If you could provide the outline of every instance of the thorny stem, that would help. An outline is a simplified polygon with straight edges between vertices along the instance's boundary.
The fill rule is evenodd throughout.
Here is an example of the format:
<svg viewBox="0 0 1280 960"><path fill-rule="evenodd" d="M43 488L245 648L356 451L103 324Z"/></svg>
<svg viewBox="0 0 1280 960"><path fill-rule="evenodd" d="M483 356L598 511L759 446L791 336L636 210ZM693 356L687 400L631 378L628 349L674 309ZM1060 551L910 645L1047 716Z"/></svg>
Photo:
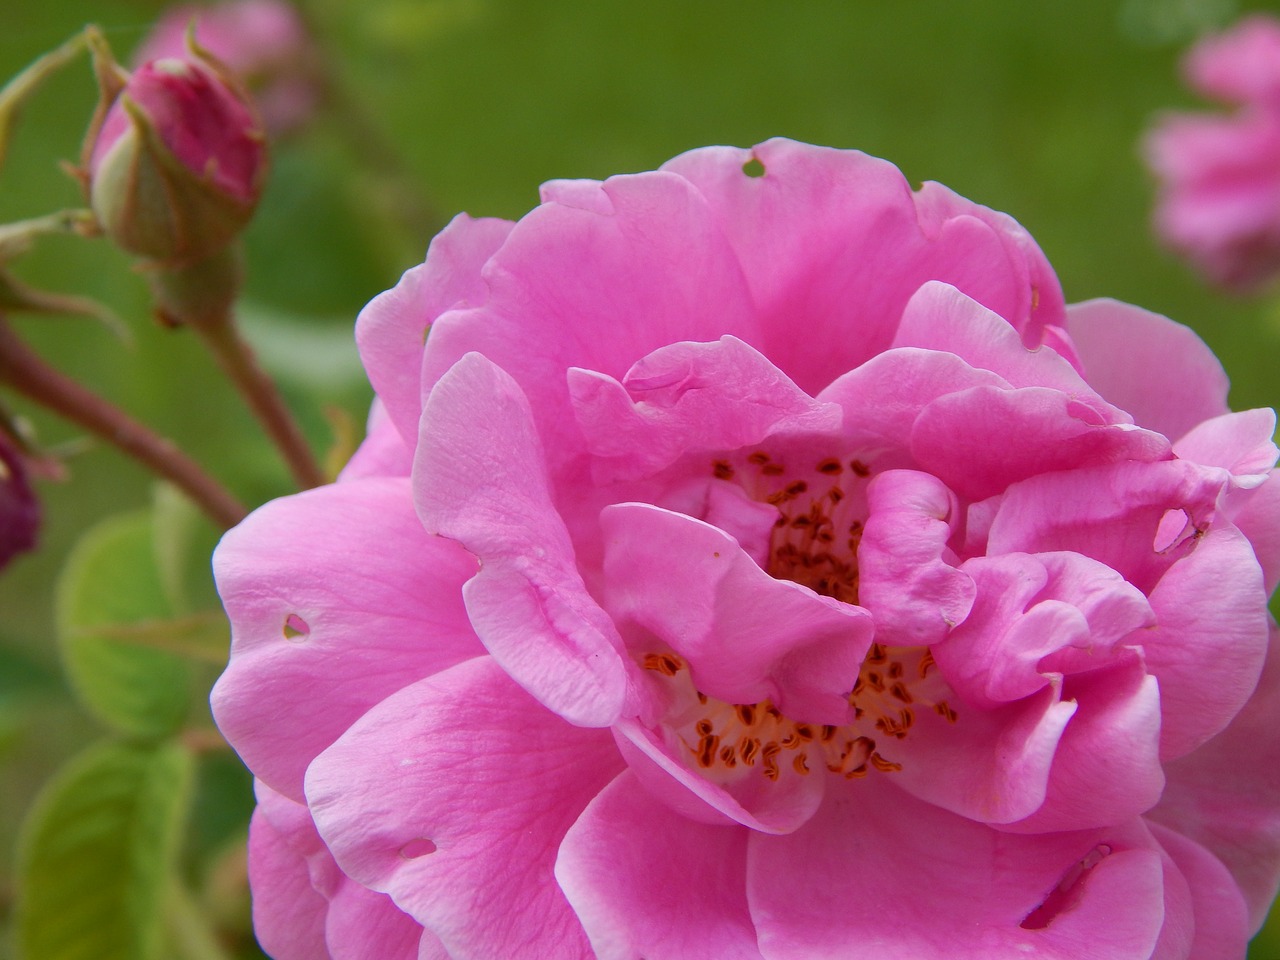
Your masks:
<svg viewBox="0 0 1280 960"><path fill-rule="evenodd" d="M323 485L327 480L299 427L286 406L274 383L258 363L249 345L239 334L235 325L228 317L226 322L190 324L197 334L210 350L280 452L297 484L304 489Z"/></svg>
<svg viewBox="0 0 1280 960"><path fill-rule="evenodd" d="M18 338L4 318L0 315L0 380L28 398L91 432L183 490L212 520L225 530L239 523L247 514L245 507L170 440L154 432L109 402L53 368Z"/></svg>

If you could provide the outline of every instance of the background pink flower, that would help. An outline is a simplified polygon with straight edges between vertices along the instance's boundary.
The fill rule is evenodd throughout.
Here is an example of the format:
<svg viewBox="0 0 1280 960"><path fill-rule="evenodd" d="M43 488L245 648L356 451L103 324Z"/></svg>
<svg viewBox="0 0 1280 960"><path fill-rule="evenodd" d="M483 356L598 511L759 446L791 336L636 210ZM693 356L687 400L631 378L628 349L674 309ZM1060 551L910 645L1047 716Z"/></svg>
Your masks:
<svg viewBox="0 0 1280 960"><path fill-rule="evenodd" d="M1183 66L1189 85L1202 94L1235 105L1231 114L1169 114L1147 135L1146 157L1160 184L1155 217L1157 229L1168 244L1188 258L1212 281L1244 291L1259 286L1280 273L1280 22L1263 15L1253 15L1222 34L1205 38L1189 54Z"/></svg>
<svg viewBox="0 0 1280 960"><path fill-rule="evenodd" d="M267 504L223 539L214 566L233 629L232 659L213 696L217 722L261 782L251 852L259 934L276 957L377 956L739 958L1239 957L1276 891L1280 852L1274 725L1277 707L1266 600L1280 573L1272 411L1229 412L1223 370L1190 330L1134 307L1103 300L1066 308L1052 268L1017 223L930 183L914 194L895 167L861 154L774 140L750 150L716 147L681 155L651 174L546 184L541 205L516 223L458 217L433 243L427 259L361 313L356 336L377 396L368 439L336 484Z"/></svg>
<svg viewBox="0 0 1280 960"><path fill-rule="evenodd" d="M242 77L251 88L269 130L276 135L286 134L302 125L315 113L321 97L314 45L297 9L285 0L232 0L208 5L185 4L169 8L132 55L135 67L160 58L187 58L186 34L194 23L197 42Z"/></svg>

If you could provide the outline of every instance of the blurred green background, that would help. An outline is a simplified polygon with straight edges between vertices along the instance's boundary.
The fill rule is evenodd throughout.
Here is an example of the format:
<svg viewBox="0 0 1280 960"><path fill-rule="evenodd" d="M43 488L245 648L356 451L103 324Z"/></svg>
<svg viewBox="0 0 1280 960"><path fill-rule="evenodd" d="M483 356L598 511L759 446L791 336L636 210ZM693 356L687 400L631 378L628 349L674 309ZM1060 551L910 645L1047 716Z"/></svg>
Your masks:
<svg viewBox="0 0 1280 960"><path fill-rule="evenodd" d="M890 3L861 0L649 0L643 5L564 0L311 0L304 6L362 123L381 131L396 157L378 157L374 142L338 117L323 117L276 149L273 180L247 239L246 326L319 451L335 446L333 423L362 418L369 399L350 340L358 308L421 258L430 235L400 219L407 182L437 214L518 216L534 204L541 180L647 170L685 149L713 143L750 144L775 135L868 151L896 162L912 181L935 180L1020 220L1047 251L1070 301L1105 295L1138 303L1194 327L1217 352L1233 379L1233 407L1277 405L1280 320L1275 298L1232 299L1211 289L1154 242L1149 225L1153 187L1140 162L1137 140L1159 110L1201 106L1179 83L1176 60L1195 35L1265 5L1216 0L1075 0L1071 2L912 0ZM10 923L17 824L41 785L66 759L103 733L67 690L54 640L53 585L77 537L100 518L150 503L150 479L109 449L80 442L78 432L7 396L0 400L32 421L43 444L68 453L69 479L40 484L47 517L40 551L18 561L0 576L0 925ZM102 242L53 237L16 265L30 283L100 298L124 316L134 337L128 346L91 320L19 317L15 325L44 355L180 442L251 505L290 490L277 459L190 336L161 329L149 319L145 284L126 259ZM49 84L25 114L0 184L0 223L79 204L78 188L56 168L59 159L74 160L96 95L89 67L82 61ZM7 77L93 19L124 59L163 6L140 0L7 0L0 9L0 78ZM212 749L197 763L197 805L182 862L195 887L234 912L236 894L219 889L218 870L231 875L251 801L247 779L231 756ZM212 665L192 683L192 726L209 723L199 705L217 668ZM1279 934L1255 942L1252 957L1280 958Z"/></svg>

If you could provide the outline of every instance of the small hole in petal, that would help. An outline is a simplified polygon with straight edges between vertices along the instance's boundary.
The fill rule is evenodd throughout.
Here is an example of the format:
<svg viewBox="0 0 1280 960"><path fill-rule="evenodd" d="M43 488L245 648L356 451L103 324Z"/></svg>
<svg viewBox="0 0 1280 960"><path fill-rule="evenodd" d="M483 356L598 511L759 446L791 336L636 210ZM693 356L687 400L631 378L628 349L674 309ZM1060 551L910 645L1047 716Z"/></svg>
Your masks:
<svg viewBox="0 0 1280 960"><path fill-rule="evenodd" d="M744 163L742 169L744 174L749 177L756 178L763 177L766 173L766 167L758 158L753 157Z"/></svg>
<svg viewBox="0 0 1280 960"><path fill-rule="evenodd" d="M291 640L298 640L307 637L310 631L310 628L306 621L296 614L290 614L286 619L283 626L283 634L286 639Z"/></svg>
<svg viewBox="0 0 1280 960"><path fill-rule="evenodd" d="M404 844L398 851L401 858L408 860L413 860L434 853L437 849L436 843L426 838L416 838Z"/></svg>
<svg viewBox="0 0 1280 960"><path fill-rule="evenodd" d="M1154 552L1162 553L1171 549L1193 532L1190 518L1183 509L1171 509L1166 511L1159 522L1153 543Z"/></svg>

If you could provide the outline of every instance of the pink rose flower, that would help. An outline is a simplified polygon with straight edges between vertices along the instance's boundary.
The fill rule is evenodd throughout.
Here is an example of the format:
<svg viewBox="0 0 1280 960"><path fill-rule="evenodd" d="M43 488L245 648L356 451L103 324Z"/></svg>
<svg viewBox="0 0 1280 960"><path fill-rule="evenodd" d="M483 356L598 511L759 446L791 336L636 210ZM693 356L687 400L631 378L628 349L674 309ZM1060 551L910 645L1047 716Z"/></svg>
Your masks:
<svg viewBox="0 0 1280 960"><path fill-rule="evenodd" d="M1171 247L1190 259L1211 281L1245 292L1280 275L1280 21L1255 14L1225 33L1202 40L1187 57L1183 68L1189 85L1204 95L1239 105L1232 114L1169 114L1149 133L1144 146L1148 162L1160 182L1155 219L1158 232Z"/></svg>
<svg viewBox="0 0 1280 960"><path fill-rule="evenodd" d="M104 229L122 249L169 266L201 260L224 249L248 223L261 195L268 166L265 138L256 112L232 83L212 66L193 59L152 60L134 72L106 114L90 154L87 173L91 206Z"/></svg>
<svg viewBox="0 0 1280 960"><path fill-rule="evenodd" d="M276 135L286 134L303 125L316 112L321 96L314 45L297 9L285 0L231 0L211 5L182 5L169 8L134 53L133 61L135 67L160 58L189 58L186 42L187 31L194 23L197 42L242 77L250 85L268 128Z"/></svg>
<svg viewBox="0 0 1280 960"><path fill-rule="evenodd" d="M268 503L223 539L214 568L233 629L231 662L212 695L216 721L260 781L250 854L259 936L276 960L311 958L938 958L1239 958L1275 893L1280 865L1280 679L1269 665L1267 597L1280 573L1280 502L1271 410L1229 412L1223 370L1189 329L1134 307L1103 300L1066 308L1051 266L1016 222L930 183L914 194L896 167L864 155L774 139L751 150L716 147L686 153L649 174L546 184L542 204L518 222L460 217L435 239L426 260L362 312L356 336L377 396L368 438L336 484Z"/></svg>

